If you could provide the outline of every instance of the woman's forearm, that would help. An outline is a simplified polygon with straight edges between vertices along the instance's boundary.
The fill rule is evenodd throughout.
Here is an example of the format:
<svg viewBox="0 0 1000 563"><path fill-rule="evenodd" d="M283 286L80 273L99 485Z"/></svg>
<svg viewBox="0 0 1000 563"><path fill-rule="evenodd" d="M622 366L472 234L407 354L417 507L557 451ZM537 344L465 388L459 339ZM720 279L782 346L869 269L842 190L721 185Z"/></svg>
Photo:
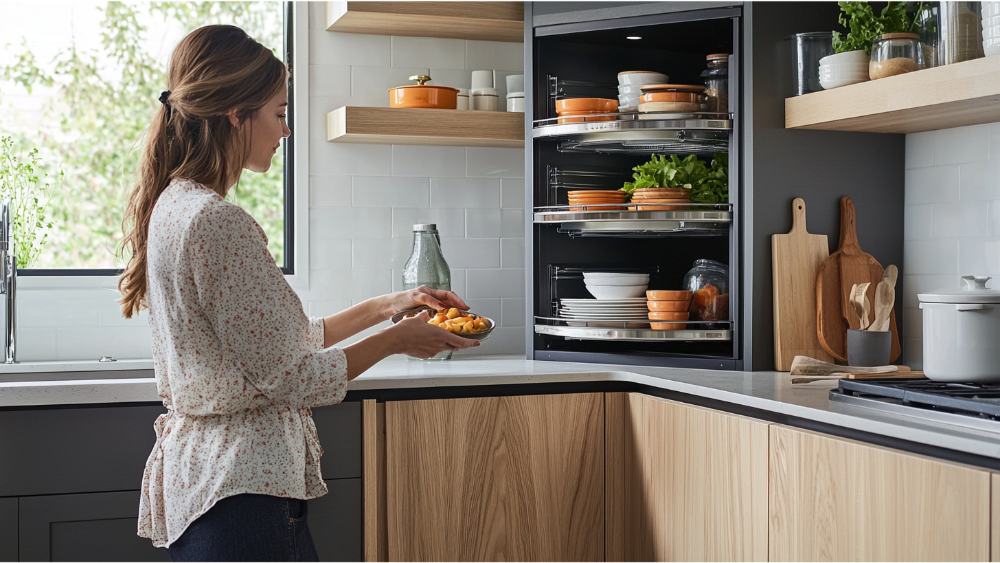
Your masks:
<svg viewBox="0 0 1000 563"><path fill-rule="evenodd" d="M327 348L377 324L388 319L389 315L381 297L376 297L362 302L336 314L324 318L324 348Z"/></svg>
<svg viewBox="0 0 1000 563"><path fill-rule="evenodd" d="M387 329L367 337L343 349L347 360L348 380L352 380L366 371L378 362L397 352L397 344L394 331Z"/></svg>

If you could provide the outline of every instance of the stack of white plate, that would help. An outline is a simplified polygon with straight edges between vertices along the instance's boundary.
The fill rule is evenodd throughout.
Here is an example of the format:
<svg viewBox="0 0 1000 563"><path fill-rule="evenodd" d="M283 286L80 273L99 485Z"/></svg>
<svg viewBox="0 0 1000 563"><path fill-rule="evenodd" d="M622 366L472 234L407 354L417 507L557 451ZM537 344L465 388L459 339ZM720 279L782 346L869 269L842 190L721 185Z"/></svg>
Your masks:
<svg viewBox="0 0 1000 563"><path fill-rule="evenodd" d="M828 56L820 59L820 65L818 70L820 83L824 89L831 89L870 80L869 69L870 58L862 51L852 51Z"/></svg>
<svg viewBox="0 0 1000 563"><path fill-rule="evenodd" d="M1000 1L989 1L983 0L982 6L983 49L986 56L993 56L1000 55Z"/></svg>
<svg viewBox="0 0 1000 563"><path fill-rule="evenodd" d="M570 326L575 326L622 327L622 322L607 322L608 320L629 321L626 326L631 328L648 326L648 310L645 298L631 298L612 300L580 299L560 299L559 317L565 318Z"/></svg>
<svg viewBox="0 0 1000 563"><path fill-rule="evenodd" d="M638 106L642 93L639 86L650 84L664 84L669 82L669 76L664 74L646 71L626 71L618 74L619 90L619 106L618 111L621 113L633 113L638 111Z"/></svg>
<svg viewBox="0 0 1000 563"><path fill-rule="evenodd" d="M584 282L588 291L598 300L614 300L640 297L644 295L649 283L649 274L614 273L602 272L584 272Z"/></svg>

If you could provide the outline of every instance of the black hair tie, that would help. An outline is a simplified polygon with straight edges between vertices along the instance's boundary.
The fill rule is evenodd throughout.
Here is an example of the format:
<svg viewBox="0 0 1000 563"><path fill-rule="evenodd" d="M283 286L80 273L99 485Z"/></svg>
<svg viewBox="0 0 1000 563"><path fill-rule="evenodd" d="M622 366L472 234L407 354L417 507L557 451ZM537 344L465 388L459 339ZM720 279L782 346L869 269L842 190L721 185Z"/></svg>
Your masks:
<svg viewBox="0 0 1000 563"><path fill-rule="evenodd" d="M169 106L169 99L170 91L168 90L160 93L159 100L163 105Z"/></svg>

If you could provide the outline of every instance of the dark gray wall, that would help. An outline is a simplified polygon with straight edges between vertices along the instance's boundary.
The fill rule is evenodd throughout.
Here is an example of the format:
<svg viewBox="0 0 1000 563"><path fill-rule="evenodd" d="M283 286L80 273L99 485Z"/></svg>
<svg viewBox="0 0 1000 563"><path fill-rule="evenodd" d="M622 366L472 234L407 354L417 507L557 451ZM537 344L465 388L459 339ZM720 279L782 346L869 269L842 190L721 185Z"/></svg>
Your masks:
<svg viewBox="0 0 1000 563"><path fill-rule="evenodd" d="M847 194L855 203L860 246L884 266L894 264L902 270L905 135L824 131L788 130L784 128L784 99L791 91L792 66L791 47L785 38L795 33L836 29L839 8L835 2L758 2L745 4L745 82L749 84L744 98L750 122L746 132L745 188L747 194L744 219L749 219L744 242L744 265L752 265L752 270L743 274L749 299L749 329L744 345L751 361L747 369L768 370L774 367L771 234L788 232L791 227L791 201L797 196L806 200L808 229L812 233L827 235L833 253L839 242L839 199ZM901 274L895 295L903 296ZM897 307L896 323L901 324L901 305Z"/></svg>

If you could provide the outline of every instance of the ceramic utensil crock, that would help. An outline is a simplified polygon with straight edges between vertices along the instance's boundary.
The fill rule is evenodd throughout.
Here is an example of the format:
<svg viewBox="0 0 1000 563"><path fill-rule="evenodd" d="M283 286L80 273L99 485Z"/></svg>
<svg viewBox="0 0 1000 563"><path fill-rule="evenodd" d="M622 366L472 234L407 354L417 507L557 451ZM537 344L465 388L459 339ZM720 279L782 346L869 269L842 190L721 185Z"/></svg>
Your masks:
<svg viewBox="0 0 1000 563"><path fill-rule="evenodd" d="M965 287L961 289L944 289L918 295L923 318L923 365L926 376L932 380L954 382L1000 382L1000 290L985 288L989 277L963 276Z"/></svg>

